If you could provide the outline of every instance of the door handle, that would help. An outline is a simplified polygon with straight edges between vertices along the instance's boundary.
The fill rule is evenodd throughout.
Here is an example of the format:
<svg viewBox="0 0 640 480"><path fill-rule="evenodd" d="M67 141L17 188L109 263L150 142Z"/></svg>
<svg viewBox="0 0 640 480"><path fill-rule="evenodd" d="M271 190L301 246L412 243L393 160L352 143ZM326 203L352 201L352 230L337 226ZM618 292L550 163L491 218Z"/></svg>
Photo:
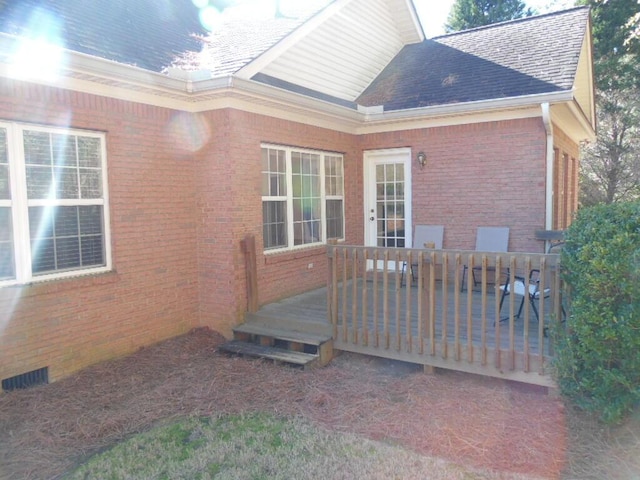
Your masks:
<svg viewBox="0 0 640 480"><path fill-rule="evenodd" d="M369 219L370 221L374 221L375 219L372 215Z"/></svg>

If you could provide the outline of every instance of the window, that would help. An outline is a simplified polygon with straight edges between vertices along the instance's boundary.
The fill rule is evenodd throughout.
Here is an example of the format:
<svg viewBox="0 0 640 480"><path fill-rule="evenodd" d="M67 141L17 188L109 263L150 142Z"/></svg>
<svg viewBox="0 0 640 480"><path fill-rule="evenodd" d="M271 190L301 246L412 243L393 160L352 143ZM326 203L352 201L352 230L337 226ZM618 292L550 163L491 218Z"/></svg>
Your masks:
<svg viewBox="0 0 640 480"><path fill-rule="evenodd" d="M0 285L63 277L110 269L104 140L104 134L72 130L56 129L0 122Z"/></svg>
<svg viewBox="0 0 640 480"><path fill-rule="evenodd" d="M265 250L277 250L324 243L327 238L344 239L343 157L338 154L275 146L262 146L262 192L263 214L263 237Z"/></svg>

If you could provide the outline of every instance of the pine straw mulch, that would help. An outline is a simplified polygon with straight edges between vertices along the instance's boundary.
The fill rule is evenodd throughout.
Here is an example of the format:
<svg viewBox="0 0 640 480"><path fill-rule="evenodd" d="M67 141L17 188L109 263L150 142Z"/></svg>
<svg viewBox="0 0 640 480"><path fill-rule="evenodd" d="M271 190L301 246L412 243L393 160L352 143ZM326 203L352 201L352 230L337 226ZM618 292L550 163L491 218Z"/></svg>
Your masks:
<svg viewBox="0 0 640 480"><path fill-rule="evenodd" d="M544 478L559 478L565 463L567 448L567 432L562 402L540 390L481 377L450 372L427 376L414 366L349 354L340 355L325 368L302 371L255 360L226 356L217 352L217 347L225 338L207 329L197 329L190 333L141 350L131 356L97 365L53 384L0 395L0 478L55 478L89 455L133 434L147 429L160 421L192 414L203 415L264 411L291 416L302 416L333 430L349 432L405 446L418 452L451 460L459 464L505 472L525 473Z"/></svg>

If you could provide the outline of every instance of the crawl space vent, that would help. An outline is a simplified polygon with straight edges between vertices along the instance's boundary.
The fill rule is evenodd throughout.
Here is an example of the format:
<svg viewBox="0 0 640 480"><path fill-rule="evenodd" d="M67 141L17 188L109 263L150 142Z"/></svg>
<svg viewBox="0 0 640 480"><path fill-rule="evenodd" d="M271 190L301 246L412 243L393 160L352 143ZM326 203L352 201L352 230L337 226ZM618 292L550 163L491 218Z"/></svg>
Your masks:
<svg viewBox="0 0 640 480"><path fill-rule="evenodd" d="M24 389L33 386L43 384L48 384L48 367L38 369L8 378L2 380L2 390L7 391L18 389Z"/></svg>

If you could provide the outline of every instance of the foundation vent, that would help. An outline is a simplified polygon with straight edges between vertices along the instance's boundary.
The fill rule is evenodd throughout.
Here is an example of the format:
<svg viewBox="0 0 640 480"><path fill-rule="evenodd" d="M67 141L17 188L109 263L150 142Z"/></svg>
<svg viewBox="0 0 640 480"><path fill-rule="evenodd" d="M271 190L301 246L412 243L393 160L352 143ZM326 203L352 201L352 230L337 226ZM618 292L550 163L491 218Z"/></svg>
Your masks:
<svg viewBox="0 0 640 480"><path fill-rule="evenodd" d="M11 391L17 389L24 389L36 385L47 384L49 383L48 376L48 367L44 367L39 369L17 375L13 377L2 380L2 391Z"/></svg>

